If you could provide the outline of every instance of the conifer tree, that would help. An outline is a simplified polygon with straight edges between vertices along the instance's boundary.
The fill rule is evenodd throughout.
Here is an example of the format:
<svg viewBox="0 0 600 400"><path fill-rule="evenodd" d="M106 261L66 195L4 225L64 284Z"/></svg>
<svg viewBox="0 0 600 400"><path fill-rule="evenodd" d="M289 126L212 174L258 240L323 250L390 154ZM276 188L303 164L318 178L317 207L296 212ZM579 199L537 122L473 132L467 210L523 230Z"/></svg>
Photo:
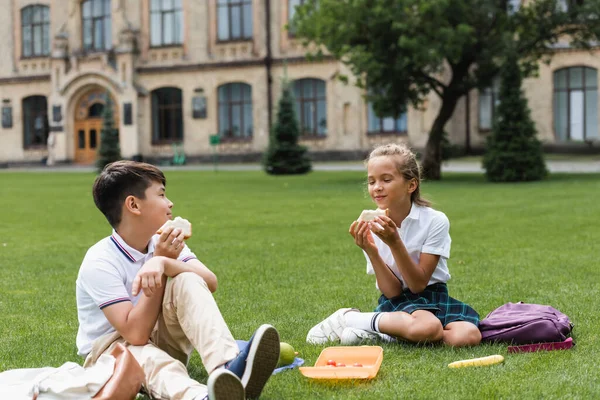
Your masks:
<svg viewBox="0 0 600 400"><path fill-rule="evenodd" d="M492 131L487 141L486 152L483 159L483 165L486 171L486 176L488 180L495 182L533 181L543 179L547 174L541 143L536 137L536 129L530 115L529 107L521 89L522 77L517 56L513 54L508 56L501 72L500 103L497 108Z"/></svg>
<svg viewBox="0 0 600 400"><path fill-rule="evenodd" d="M96 167L99 173L108 164L122 159L120 151L119 137L118 130L115 126L113 108L113 104L109 93L106 93L106 102L102 113L103 125L101 132L100 145L97 155Z"/></svg>
<svg viewBox="0 0 600 400"><path fill-rule="evenodd" d="M267 173L276 175L291 174L303 174L309 172L312 168L310 160L308 157L306 147L298 145L298 140L300 128L295 112L293 96L288 82L284 80L282 94L279 103L276 123L270 135L270 139L268 148L263 160L264 169Z"/></svg>

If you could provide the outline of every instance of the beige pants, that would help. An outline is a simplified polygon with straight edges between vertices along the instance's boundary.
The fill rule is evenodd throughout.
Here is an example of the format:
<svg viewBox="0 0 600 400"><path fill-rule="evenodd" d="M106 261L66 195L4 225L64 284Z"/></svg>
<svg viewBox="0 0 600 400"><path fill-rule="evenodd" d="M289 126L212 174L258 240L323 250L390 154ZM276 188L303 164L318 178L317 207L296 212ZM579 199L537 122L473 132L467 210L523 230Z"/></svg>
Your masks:
<svg viewBox="0 0 600 400"><path fill-rule="evenodd" d="M134 346L127 343L117 332L105 335L95 341L91 351L85 361L84 368L93 365L101 354L110 352L117 342L124 343L144 370L146 378L143 388L154 398L169 400L186 400L207 394L206 387L189 377L186 366L193 348L197 350L208 373L238 355L238 346L225 322L211 293L203 279L194 273L182 273L167 282L161 312L149 343L143 346Z"/></svg>

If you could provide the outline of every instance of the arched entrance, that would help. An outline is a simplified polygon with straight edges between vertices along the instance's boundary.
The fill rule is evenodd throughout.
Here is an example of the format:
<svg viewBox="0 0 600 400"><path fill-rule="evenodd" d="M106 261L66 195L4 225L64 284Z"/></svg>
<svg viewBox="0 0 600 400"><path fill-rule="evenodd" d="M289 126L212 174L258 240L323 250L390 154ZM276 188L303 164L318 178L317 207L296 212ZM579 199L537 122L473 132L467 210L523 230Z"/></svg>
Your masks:
<svg viewBox="0 0 600 400"><path fill-rule="evenodd" d="M74 134L75 151L74 152L74 162L78 164L91 164L95 163L97 151L100 145L101 136L101 132L103 124L102 115L106 102L107 90L99 88L94 88L84 93L76 103L75 109ZM113 112L115 123L115 127L118 127L118 118L114 99L112 99Z"/></svg>

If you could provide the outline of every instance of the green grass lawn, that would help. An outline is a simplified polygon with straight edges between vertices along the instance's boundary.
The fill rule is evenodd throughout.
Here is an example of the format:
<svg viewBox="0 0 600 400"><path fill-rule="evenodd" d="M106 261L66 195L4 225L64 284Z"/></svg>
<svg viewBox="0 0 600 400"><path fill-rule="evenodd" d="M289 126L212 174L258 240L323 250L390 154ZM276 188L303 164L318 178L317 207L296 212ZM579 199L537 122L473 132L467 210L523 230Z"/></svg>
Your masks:
<svg viewBox="0 0 600 400"><path fill-rule="evenodd" d="M599 252L600 175L555 175L543 183L489 185L479 175L446 175L444 181L424 184L424 193L450 218L452 241L450 294L471 304L483 316L503 303L520 301L552 305L570 316L575 325L574 338L577 344L574 350L508 355L506 345L486 345L458 350L441 346L384 345L384 359L377 378L367 382L325 382L308 380L295 369L272 377L263 393L263 399L354 399L581 398L600 397L600 312L600 283ZM278 328L282 340L291 343L310 366L324 347L305 344L306 331L336 309L351 306L367 311L376 305L375 277L365 275L365 260L346 230L363 208L374 208L366 193L363 172L320 172L298 177L269 177L260 172L167 172L167 195L175 202L174 213L194 222L194 235L187 243L220 278L216 299L236 339L247 339L260 323L270 323ZM0 198L0 370L29 367L58 366L67 361L83 362L76 354L75 341L77 322L74 284L81 261L88 247L111 232L107 223L94 206L91 194L92 174L0 172ZM446 367L451 361L494 354L504 354L506 362L497 366L452 370ZM207 376L196 353L189 366L192 376L205 383Z"/></svg>

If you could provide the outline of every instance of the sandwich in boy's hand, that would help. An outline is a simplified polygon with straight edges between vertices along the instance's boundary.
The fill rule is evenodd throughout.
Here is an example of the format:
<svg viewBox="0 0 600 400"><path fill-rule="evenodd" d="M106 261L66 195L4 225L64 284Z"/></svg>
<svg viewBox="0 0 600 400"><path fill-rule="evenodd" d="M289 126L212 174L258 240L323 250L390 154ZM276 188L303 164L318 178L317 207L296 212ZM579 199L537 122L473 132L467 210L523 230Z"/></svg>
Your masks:
<svg viewBox="0 0 600 400"><path fill-rule="evenodd" d="M162 234L163 230L171 226L175 229L176 228L180 228L184 234L184 239L188 239L192 234L192 225L189 221L178 216L172 220L167 221L157 232L157 234Z"/></svg>
<svg viewBox="0 0 600 400"><path fill-rule="evenodd" d="M365 221L365 222L369 221L373 221L376 217L385 216L389 216L389 209L386 208L385 210L378 209L374 210L363 210L358 219L358 222Z"/></svg>

